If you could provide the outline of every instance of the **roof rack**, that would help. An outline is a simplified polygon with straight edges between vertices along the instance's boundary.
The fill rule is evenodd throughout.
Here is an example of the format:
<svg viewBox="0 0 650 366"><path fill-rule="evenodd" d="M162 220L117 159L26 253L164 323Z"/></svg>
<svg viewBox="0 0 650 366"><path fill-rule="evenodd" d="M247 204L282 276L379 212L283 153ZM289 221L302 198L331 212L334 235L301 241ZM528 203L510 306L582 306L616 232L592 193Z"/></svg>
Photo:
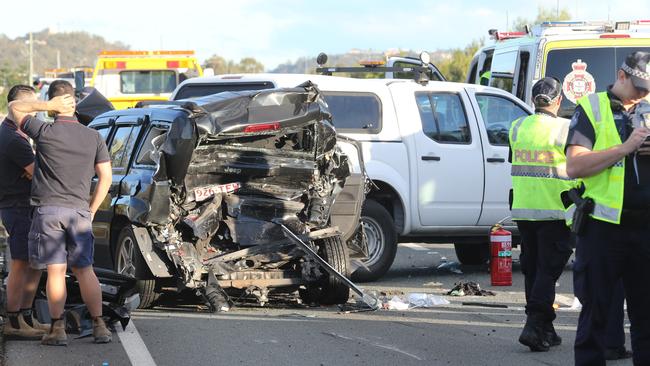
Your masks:
<svg viewBox="0 0 650 366"><path fill-rule="evenodd" d="M399 72L412 72L415 81L422 84L429 81L429 77L428 73L432 70L427 66L423 66L429 64L430 61L428 52L422 52L420 56L420 61L424 64L420 66L397 67L393 66L389 67L385 66L383 62L367 61L363 61L362 66L354 67L327 67L323 66L327 61L327 55L323 53L320 53L317 58L317 64L320 66L316 68L316 73L323 75L331 76L335 73L376 73Z"/></svg>

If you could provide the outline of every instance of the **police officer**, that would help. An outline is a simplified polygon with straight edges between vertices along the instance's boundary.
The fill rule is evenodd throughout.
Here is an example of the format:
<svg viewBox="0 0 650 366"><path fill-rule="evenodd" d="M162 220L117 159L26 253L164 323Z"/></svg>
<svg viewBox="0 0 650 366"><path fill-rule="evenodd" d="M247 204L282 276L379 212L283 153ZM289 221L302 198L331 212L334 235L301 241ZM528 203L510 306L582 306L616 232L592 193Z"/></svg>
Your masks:
<svg viewBox="0 0 650 366"><path fill-rule="evenodd" d="M527 346L533 351L548 351L549 347L561 344L561 339L556 333L552 323L556 316L553 306L555 294L555 285L572 253L570 232L564 220L564 206L560 197L561 193L575 187L575 182L566 175L564 145L568 131L569 120L558 118L557 114L562 100L560 82L556 79L547 77L538 81L532 88L533 101L536 107L535 114L513 121L510 132L510 146L511 152L513 196L511 209L513 219L517 223L522 239L520 262L525 279L526 308L527 320L518 342Z"/></svg>
<svg viewBox="0 0 650 366"><path fill-rule="evenodd" d="M648 286L650 279L650 180L641 178L649 158L650 144L645 142L650 133L646 126L634 126L632 122L636 106L650 91L650 53L635 52L627 56L617 73L615 83L604 92L589 95L578 100L578 105L572 118L567 144L567 172L572 177L583 179L585 187L583 198L593 200L593 207L582 231L578 233L574 274L574 291L582 305L574 347L576 365L605 365L607 319L612 307L612 301L619 279L623 280L631 325L631 341L634 365L650 365L650 293Z"/></svg>

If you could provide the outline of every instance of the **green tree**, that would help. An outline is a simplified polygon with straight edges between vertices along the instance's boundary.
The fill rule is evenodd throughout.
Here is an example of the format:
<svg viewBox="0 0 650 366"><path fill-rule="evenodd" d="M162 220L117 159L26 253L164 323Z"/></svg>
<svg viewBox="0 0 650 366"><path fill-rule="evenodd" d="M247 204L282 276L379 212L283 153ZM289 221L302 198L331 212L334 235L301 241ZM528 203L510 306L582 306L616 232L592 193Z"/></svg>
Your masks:
<svg viewBox="0 0 650 366"><path fill-rule="evenodd" d="M13 86L17 84L25 83L28 73L25 67L13 67L9 66L6 62L0 63L0 115L6 115L7 111L7 96L9 89Z"/></svg>
<svg viewBox="0 0 650 366"><path fill-rule="evenodd" d="M441 72L449 81L460 82L464 82L466 78L466 74L469 68L469 66L474 55L484 44L484 40L482 37L481 39L473 41L462 49L458 48L450 50L451 56L438 62L437 66Z"/></svg>
<svg viewBox="0 0 650 366"><path fill-rule="evenodd" d="M228 60L221 56L215 54L203 62L203 66L204 68L208 67L213 69L215 74L244 73L259 73L264 71L264 65L254 58L249 57L243 58L237 63L232 60Z"/></svg>
<svg viewBox="0 0 650 366"><path fill-rule="evenodd" d="M567 9L562 9L558 11L555 9L538 6L538 12L537 17L532 21L528 19L521 17L516 18L512 24L512 29L515 31L523 31L526 25L532 26L548 21L566 21L571 19L571 15Z"/></svg>

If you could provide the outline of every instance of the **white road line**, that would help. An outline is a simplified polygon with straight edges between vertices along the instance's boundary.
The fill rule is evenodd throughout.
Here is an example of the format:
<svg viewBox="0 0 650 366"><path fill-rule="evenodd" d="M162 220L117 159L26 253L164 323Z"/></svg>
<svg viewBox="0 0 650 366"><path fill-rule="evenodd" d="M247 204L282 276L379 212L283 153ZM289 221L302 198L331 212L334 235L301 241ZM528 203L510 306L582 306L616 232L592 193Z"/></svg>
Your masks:
<svg viewBox="0 0 650 366"><path fill-rule="evenodd" d="M125 330L118 329L117 333L130 361L133 366L156 366L156 364L148 350L133 322L132 318Z"/></svg>
<svg viewBox="0 0 650 366"><path fill-rule="evenodd" d="M403 244L400 244L400 246L406 247L414 250L421 251L427 251L431 250L429 248L425 248L420 245L411 243L407 243Z"/></svg>

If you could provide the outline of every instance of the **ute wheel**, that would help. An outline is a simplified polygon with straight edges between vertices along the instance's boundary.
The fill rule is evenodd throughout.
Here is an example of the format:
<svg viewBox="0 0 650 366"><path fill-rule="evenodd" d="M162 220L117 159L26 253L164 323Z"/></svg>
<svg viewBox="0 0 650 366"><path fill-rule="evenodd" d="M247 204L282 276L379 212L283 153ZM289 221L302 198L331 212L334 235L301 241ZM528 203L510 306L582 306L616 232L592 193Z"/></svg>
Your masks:
<svg viewBox="0 0 650 366"><path fill-rule="evenodd" d="M146 264L138 246L135 236L130 226L126 226L120 232L115 251L115 271L124 275L136 278L136 289L140 297L140 303L138 308L150 308L153 304L160 296L160 292L156 292L156 281Z"/></svg>
<svg viewBox="0 0 650 366"><path fill-rule="evenodd" d="M485 264L489 257L489 244L484 242L479 243L458 243L454 244L456 255L460 263L466 265L478 265Z"/></svg>
<svg viewBox="0 0 650 366"><path fill-rule="evenodd" d="M329 274L323 269L325 275L321 280L307 284L306 289L300 291L300 295L303 302L311 304L316 303L323 305L343 304L347 302L349 298L349 289L344 282L335 276ZM318 254L340 273L348 277L349 275L349 258L346 245L343 242L340 236L331 237L317 240L313 242L318 248Z"/></svg>
<svg viewBox="0 0 650 366"><path fill-rule="evenodd" d="M360 220L363 227L363 239L367 245L369 257L361 262L368 268L360 267L353 273L352 278L356 281L362 282L375 281L384 275L393 263L397 249L397 235L392 217L385 207L371 199L369 199L364 202Z"/></svg>

